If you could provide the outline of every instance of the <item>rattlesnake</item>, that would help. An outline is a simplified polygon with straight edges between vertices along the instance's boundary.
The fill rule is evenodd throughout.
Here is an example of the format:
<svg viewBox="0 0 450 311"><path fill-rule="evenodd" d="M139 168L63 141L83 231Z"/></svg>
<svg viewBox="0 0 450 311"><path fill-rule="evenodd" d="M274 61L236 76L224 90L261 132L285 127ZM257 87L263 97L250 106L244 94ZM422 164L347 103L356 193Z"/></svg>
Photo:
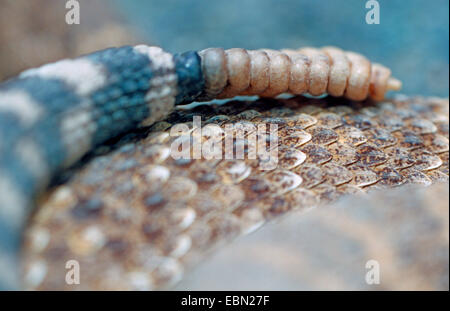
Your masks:
<svg viewBox="0 0 450 311"><path fill-rule="evenodd" d="M0 206L2 263L1 276L6 288L18 287L14 256L31 206L37 201L43 202L27 228L23 253L25 287L35 289L74 288L65 283L66 260L78 260L82 270L80 289L136 289L169 288L179 280L184 271L214 247L240 234L253 231L268 219L296 208L304 209L335 200L341 195L410 183L429 185L435 181L448 181L448 100L433 98L401 98L374 103L370 100L359 103L345 99L313 99L300 97L272 100L236 101L220 106L202 105L189 110L177 110L170 114L174 106L197 100L247 95L275 96L286 91L296 94L309 91L315 95L326 91L360 101L369 96L380 101L387 89L397 89L400 82L389 78L389 70L379 65L371 65L363 56L341 52L340 59L348 61L345 79L333 72L333 56L313 50L305 52L247 51L239 49L225 51L218 49L171 55L156 47L137 46L110 49L72 60L67 60L24 72L19 78L4 83L0 90ZM267 172L258 170L259 160L176 160L170 157L170 128L177 123L185 123L189 133L194 129L191 123L193 115L200 115L205 123L224 125L241 121L247 124L277 124L279 140L279 160L277 169ZM134 133L108 143L114 150L104 155L105 145L92 153L97 155L65 184L57 187L49 197L40 195L55 176L59 176L97 145L134 129ZM295 71L293 66L301 64L305 69ZM254 61L251 55L258 55L260 61Z"/></svg>

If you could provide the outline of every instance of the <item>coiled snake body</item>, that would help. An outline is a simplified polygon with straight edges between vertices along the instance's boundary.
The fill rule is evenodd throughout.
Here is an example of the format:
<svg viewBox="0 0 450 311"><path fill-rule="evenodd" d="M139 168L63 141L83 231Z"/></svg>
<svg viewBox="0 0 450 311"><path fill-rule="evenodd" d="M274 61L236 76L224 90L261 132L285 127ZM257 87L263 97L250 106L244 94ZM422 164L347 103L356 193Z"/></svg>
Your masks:
<svg viewBox="0 0 450 311"><path fill-rule="evenodd" d="M247 95L273 97L282 93L319 95L325 93L357 100L372 99L381 100L388 89L399 89L399 82L391 78L388 68L370 62L362 56L334 48L277 51L267 50L258 51L210 49L171 55L156 47L138 46L111 49L29 70L0 86L0 279L4 288L18 288L17 256L24 227L33 207L53 178L96 147L117 136L135 129L152 125L151 132L140 131L146 138L135 144L124 144L130 135L117 144L121 147L109 154L95 159L66 185L59 187L36 213L27 231L24 247L24 281L27 288L52 289L68 286L65 282L65 261L73 259L79 261L83 271L80 289L148 289L169 286L179 279L185 266L191 264L212 247L238 234L251 231L267 219L296 207L311 207L335 199L341 194L363 192L370 188L397 186L406 182L427 184L448 179L448 101L437 99L416 99L358 103L345 100L295 98L287 100L262 100L248 103L236 102L222 106L200 106L191 111L173 111L174 106L196 101ZM190 133L193 129L190 118L199 113L207 124L215 123L221 126L239 121L278 124L279 139L279 167L269 172L257 172L258 160L174 160L169 156L172 139L166 130L174 123L186 123Z"/></svg>

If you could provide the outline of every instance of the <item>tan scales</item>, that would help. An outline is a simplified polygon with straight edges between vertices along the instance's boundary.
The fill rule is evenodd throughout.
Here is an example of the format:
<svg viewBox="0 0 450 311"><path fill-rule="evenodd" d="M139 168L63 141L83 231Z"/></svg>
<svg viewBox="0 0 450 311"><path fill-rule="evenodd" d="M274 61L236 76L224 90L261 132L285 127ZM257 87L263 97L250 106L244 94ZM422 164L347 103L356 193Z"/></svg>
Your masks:
<svg viewBox="0 0 450 311"><path fill-rule="evenodd" d="M114 146L113 151L99 155L75 173L67 183L55 188L32 218L27 231L23 251L24 281L28 289L75 289L65 282L65 262L70 259L78 260L81 267L81 283L76 289L151 289L170 288L207 254L236 237L255 230L269 220L293 210L306 210L332 202L344 195L352 195L409 184L429 185L436 182L449 182L449 162L448 99L402 97L377 103L368 102L358 103L333 98L317 99L296 97L289 99L261 99L253 101L232 101L224 105L203 105L187 110L177 110L164 121L154 125L151 132L143 134L143 139L124 138ZM242 120L255 124L262 123L278 123L280 153L277 170L265 172L258 169L256 160L174 160L170 155L170 144L176 138L169 135L170 127L178 123L185 123L192 129L193 115L200 115L204 125L210 123L224 125Z"/></svg>

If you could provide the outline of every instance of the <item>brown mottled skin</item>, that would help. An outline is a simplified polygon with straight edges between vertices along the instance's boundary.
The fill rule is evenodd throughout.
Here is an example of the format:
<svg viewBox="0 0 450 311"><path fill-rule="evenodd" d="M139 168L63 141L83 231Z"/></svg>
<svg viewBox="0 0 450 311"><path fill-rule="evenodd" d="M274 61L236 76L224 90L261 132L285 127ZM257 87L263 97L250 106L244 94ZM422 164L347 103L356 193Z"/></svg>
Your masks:
<svg viewBox="0 0 450 311"><path fill-rule="evenodd" d="M23 273L26 288L43 290L56 289L154 289L171 288L206 255L238 236L248 233L269 220L295 210L305 210L331 203L344 195L353 195L411 184L424 187L437 182L449 183L449 146L448 99L402 97L377 103L368 102L356 103L341 99L313 99L295 97L291 99L261 99L253 101L232 101L224 105L203 105L187 110L177 110L164 121L154 125L149 132L134 133L110 143L110 148L103 147L85 160L85 165L74 169L71 177L54 187L30 221L23 246ZM258 170L258 160L204 160L176 161L170 155L170 144L176 138L169 135L170 127L178 123L192 123L193 115L201 115L203 123L225 124L242 120L254 123L278 123L279 147L279 161L277 170L266 172ZM65 263L73 258L80 263L82 282L78 285L67 285ZM332 230L346 229L345 236L359 235L358 227L373 223L382 228L377 218L368 217L362 222L354 218L349 226L335 226ZM448 214L447 210L447 236L435 235L436 239L426 239L426 251L448 247ZM404 260L396 251L401 245L381 244L379 250ZM337 248L335 244L317 238L313 246L317 252L324 247ZM448 268L441 273L447 273L447 282L428 282L430 289L448 289ZM427 196L429 206L425 205L417 217L433 212L434 196ZM440 269L443 257L429 256L435 263L429 269ZM378 209L377 205L389 203L372 196L371 206L365 208ZM435 274L420 269L416 271L421 278L432 278ZM339 288L355 288L354 284L342 278ZM391 235L399 241L410 232L401 231ZM312 288L316 281L313 274L305 287ZM305 272L309 267L306 262L300 269ZM337 253L352 251L338 248ZM412 256L411 260L420 260L421 256ZM398 213L408 213L403 206ZM371 238L368 234L366 243L370 246ZM319 208L307 214L319 213Z"/></svg>
<svg viewBox="0 0 450 311"><path fill-rule="evenodd" d="M375 191L367 196L350 197L344 198L335 204L328 205L305 214L301 212L293 212L277 221L270 224L254 234L249 235L214 253L211 258L193 269L174 289L179 290L449 290L449 250L448 245L449 225L449 196L448 185L442 182L429 187L408 186L388 191ZM371 260L378 262L379 284L366 282L366 276L373 268Z"/></svg>

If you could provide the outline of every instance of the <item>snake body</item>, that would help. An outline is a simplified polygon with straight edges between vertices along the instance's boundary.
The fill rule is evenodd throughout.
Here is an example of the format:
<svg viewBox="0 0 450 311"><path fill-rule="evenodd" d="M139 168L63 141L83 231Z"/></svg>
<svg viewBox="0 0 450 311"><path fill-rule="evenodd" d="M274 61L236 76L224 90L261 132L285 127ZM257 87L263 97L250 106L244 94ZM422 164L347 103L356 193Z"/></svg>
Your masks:
<svg viewBox="0 0 450 311"><path fill-rule="evenodd" d="M290 99L262 99L250 101L232 101L222 105L205 104L189 109L177 109L166 119L153 125L148 132L129 134L100 149L96 156L53 191L33 217L27 229L23 251L23 279L28 289L138 289L142 290L171 288L211 253L227 248L226 244L238 237L254 231L268 222L297 211L315 215L322 205L332 204L341 197L374 192L373 209L398 211L407 213L407 208L399 210L399 201L379 200L377 190L384 192L403 185L427 186L440 182L448 182L448 100L433 98L402 98L375 103L367 102L360 103L331 98L317 99L295 97ZM269 170L260 170L261 159L226 159L222 156L218 159L174 159L170 152L173 143L184 136L188 139L196 135L193 116L202 116L202 129L213 123L223 129L232 124L278 123L278 166ZM307 255L322 254L329 249L333 259L336 251L352 254L353 247L318 239ZM66 263L76 259L80 265L80 285L65 284ZM365 226L356 227L356 220L337 236L358 239ZM397 233L399 241L404 236L412 238L421 233L415 225L409 225L409 231ZM440 223L445 228L445 219L432 214L430 210L429 232ZM378 258L386 252L395 252L393 246L378 249L367 258ZM360 248L377 245L377 235L370 234ZM179 136L171 135L171 129L184 124L187 131ZM288 270L292 272L313 269L314 256L307 265ZM265 249L278 259L276 243ZM428 254L434 259L434 244L427 242ZM436 203L430 199L437 195L431 195L423 200L432 208ZM375 224L380 218L367 216L367 222ZM319 227L328 232L335 226L328 225ZM424 248L423 236L415 241ZM298 235L299 246L307 238ZM418 223L429 219L419 215ZM386 230L393 220L385 220ZM347 212L341 208L342 218ZM444 242L436 238L437 245Z"/></svg>
<svg viewBox="0 0 450 311"><path fill-rule="evenodd" d="M300 210L290 212L287 216L268 224L256 232L238 239L226 247L217 250L185 275L182 281L176 286L175 290L367 290L448 290L449 286L449 207L449 193L448 184L438 183L429 187L411 185L383 191L377 191L361 196L349 196L331 204L304 213ZM374 264L378 266L379 278L377 282L367 282L367 273Z"/></svg>
<svg viewBox="0 0 450 311"><path fill-rule="evenodd" d="M3 83L0 88L0 168L0 226L2 233L0 248L2 267L12 267L15 260L13 254L17 252L21 232L28 215L37 197L46 187L52 176L74 163L94 146L117 135L133 129L140 125L150 124L162 118L170 112L175 103L201 91L203 80L201 73L198 54L194 52L177 55L172 55L156 47L138 46L134 47L127 46L119 48L113 48L91 54L72 60L65 60L23 72L19 77ZM5 278L7 284L12 283L12 276ZM3 275L12 269L4 268Z"/></svg>
<svg viewBox="0 0 450 311"><path fill-rule="evenodd" d="M172 55L156 47L141 46L127 47L109 49L70 60L65 60L27 71L0 86L0 286L4 288L18 288L17 256L24 227L33 207L53 178L78 161L83 156L108 140L135 129L153 125L153 131L182 116L169 115L175 106L201 100L247 95L275 96L286 91L295 94L308 92L316 95L327 92L356 100L364 100L367 96L380 101L387 89L397 89L400 82L390 78L390 71L380 65L372 65L362 56L332 48L322 50L310 49L299 51L256 51L211 49ZM215 189L219 198L237 200L228 203L236 213L262 220L256 207L248 213L238 206L263 199L257 190L274 191L270 199L261 201L264 210L279 211L288 210L291 201L333 197L338 193L352 192L371 185L397 185L409 179L425 183L448 178L448 119L443 118L446 103L438 100L419 107L403 107L400 101L382 107L389 119L384 119L368 107L348 108L319 108L324 102L306 105L301 112L291 107L267 112L267 105L240 112L239 118L258 123L273 122L286 131L280 135L284 138L283 170L270 173L260 181L246 178L255 172L244 163L215 163L201 160L197 163L206 171L214 169L222 179L221 184L231 184L223 189L207 188L200 199L201 188L192 177L180 176L167 187L159 188L177 174L159 164L168 159L166 133L150 136L148 156L151 166L147 203L159 201L150 195L152 191L169 196L182 205L194 195L198 207ZM123 283L126 288L145 279L145 284L167 285L175 279L180 267L178 260L184 253L180 250L175 257L140 274L129 267L113 266L124 273L131 273L131 284ZM31 271L25 279L29 287L55 288L55 284L64 280L57 264L54 275L44 260L33 261L30 254ZM57 248L63 254L49 259L58 262L70 255L66 251L67 245L77 245L74 255L86 248L83 241L68 237L69 232L60 235L62 240L52 247L46 244L44 248L54 255ZM169 221L173 212L179 217L193 217L192 210L181 210L168 206L158 220L144 226L147 235L162 231L157 228ZM70 200L63 204L64 208L76 208L75 214L85 215L85 200L88 207L104 206L104 197L96 203L69 191L69 197L76 197L79 204L71 205ZM84 282L87 288L107 288L111 283L100 281L104 276L93 275L93 280ZM210 121L223 124L227 117L218 107ZM93 254L88 246L86 254L78 254L79 261L92 263ZM45 219L43 227L57 237L50 217ZM307 165L302 166L307 177L289 171L306 161ZM180 247L185 249L194 239L182 236ZM232 185L248 182L250 189L242 192ZM219 226L214 230L233 230L234 219L223 228ZM79 232L86 223L74 223L73 232ZM394 108L398 105L406 110L405 115L398 115ZM131 160L120 171L128 171L134 167ZM192 168L186 170L181 166L184 173L203 172ZM315 187L320 195L310 195L310 187ZM294 191L305 180L309 186ZM390 157L399 161L386 166ZM164 252L156 258L172 258ZM95 228L91 235L102 236ZM219 224L215 217L207 220ZM411 166L421 163L415 171ZM366 115L359 113L360 109L365 109ZM173 162L174 169L181 164ZM172 243L163 244L170 249ZM299 151L294 148L306 145ZM273 119L265 120L263 114ZM33 236L45 237L45 233ZM167 118L166 122L154 123ZM294 197L284 201L285 196ZM375 123L383 128L377 129Z"/></svg>

